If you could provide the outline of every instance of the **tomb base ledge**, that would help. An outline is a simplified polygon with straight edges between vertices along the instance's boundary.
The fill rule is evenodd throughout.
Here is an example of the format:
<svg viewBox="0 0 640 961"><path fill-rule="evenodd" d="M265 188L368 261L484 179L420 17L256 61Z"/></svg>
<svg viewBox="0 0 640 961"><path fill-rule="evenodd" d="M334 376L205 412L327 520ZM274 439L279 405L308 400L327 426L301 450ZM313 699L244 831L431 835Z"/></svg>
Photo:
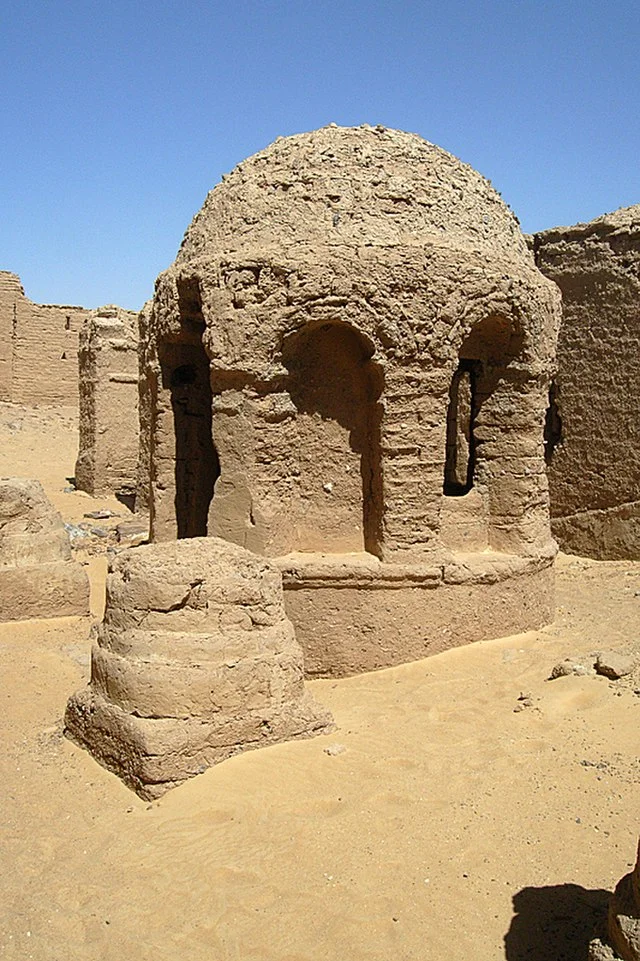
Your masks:
<svg viewBox="0 0 640 961"><path fill-rule="evenodd" d="M541 628L553 620L555 609L554 569L555 544L528 556L490 552L456 555L447 563L400 565L384 563L369 555L296 554L274 560L282 571L286 611L304 653L306 677L342 677L411 662L465 644Z"/></svg>

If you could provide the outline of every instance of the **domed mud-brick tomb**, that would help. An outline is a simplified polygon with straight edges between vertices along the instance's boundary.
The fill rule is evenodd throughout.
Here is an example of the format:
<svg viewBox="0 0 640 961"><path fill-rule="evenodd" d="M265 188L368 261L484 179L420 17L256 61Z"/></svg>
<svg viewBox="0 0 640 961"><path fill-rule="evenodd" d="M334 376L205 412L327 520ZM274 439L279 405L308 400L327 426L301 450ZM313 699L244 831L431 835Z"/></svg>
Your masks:
<svg viewBox="0 0 640 961"><path fill-rule="evenodd" d="M341 675L402 663L466 642L537 627L552 619L554 546L550 535L542 431L560 315L560 293L536 268L515 218L486 179L451 155L416 136L379 127L330 127L280 140L240 165L211 192L188 230L174 265L159 277L145 332L142 422L150 424L152 538L159 540L207 535L221 537L274 560L283 573L287 611L304 650L308 675Z"/></svg>

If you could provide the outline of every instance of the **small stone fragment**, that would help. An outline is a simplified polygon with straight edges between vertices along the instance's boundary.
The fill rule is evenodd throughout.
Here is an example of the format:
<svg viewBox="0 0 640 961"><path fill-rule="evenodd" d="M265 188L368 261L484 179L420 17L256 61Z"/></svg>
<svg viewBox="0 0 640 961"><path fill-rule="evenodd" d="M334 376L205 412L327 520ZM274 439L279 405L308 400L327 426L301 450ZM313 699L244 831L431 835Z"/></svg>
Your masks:
<svg viewBox="0 0 640 961"><path fill-rule="evenodd" d="M557 663L552 669L548 679L552 680L560 677L572 675L584 676L593 673L590 668L571 659L568 658Z"/></svg>
<svg viewBox="0 0 640 961"><path fill-rule="evenodd" d="M142 516L133 518L119 523L116 527L116 536L119 543L134 546L142 543L148 540L149 536L149 522L147 517Z"/></svg>
<svg viewBox="0 0 640 961"><path fill-rule="evenodd" d="M514 713L522 711L526 708L533 707L534 703L532 694L528 692L520 692L516 706L514 708Z"/></svg>
<svg viewBox="0 0 640 961"><path fill-rule="evenodd" d="M324 750L325 753L330 756L336 756L341 754L345 752L346 748L344 745L336 743L328 746Z"/></svg>
<svg viewBox="0 0 640 961"><path fill-rule="evenodd" d="M90 533L95 536L101 538L105 538L109 536L109 532L105 529L100 527L95 526L90 528Z"/></svg>

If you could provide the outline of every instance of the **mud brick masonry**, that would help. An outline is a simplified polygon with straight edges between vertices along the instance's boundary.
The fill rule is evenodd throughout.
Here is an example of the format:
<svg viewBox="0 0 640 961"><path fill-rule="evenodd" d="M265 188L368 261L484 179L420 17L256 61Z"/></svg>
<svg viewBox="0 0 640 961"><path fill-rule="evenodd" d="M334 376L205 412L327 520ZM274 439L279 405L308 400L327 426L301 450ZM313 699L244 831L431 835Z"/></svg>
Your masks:
<svg viewBox="0 0 640 961"><path fill-rule="evenodd" d="M76 405L78 401L78 337L81 326L89 311L83 307L35 304L26 297L19 276L7 271L0 271L0 400L25 404Z"/></svg>

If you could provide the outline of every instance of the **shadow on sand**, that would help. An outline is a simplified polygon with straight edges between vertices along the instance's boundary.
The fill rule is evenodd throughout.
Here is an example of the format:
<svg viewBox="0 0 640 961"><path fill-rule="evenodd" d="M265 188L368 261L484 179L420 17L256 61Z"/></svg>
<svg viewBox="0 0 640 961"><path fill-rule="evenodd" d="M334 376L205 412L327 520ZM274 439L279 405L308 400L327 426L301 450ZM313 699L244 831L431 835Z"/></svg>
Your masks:
<svg viewBox="0 0 640 961"><path fill-rule="evenodd" d="M505 958L509 961L586 961L589 943L594 935L594 930L606 914L610 893L603 890L589 890L573 883L553 886L524 888L513 897L515 914L505 938Z"/></svg>

